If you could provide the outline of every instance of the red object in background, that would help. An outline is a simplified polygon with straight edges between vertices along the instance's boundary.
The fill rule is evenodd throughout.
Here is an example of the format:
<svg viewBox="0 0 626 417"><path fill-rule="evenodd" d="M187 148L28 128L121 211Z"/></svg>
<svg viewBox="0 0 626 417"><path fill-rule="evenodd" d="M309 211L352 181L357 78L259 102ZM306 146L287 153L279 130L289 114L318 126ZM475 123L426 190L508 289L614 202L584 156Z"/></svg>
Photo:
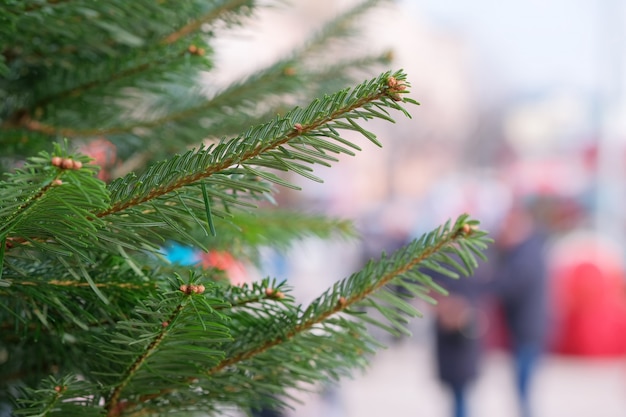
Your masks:
<svg viewBox="0 0 626 417"><path fill-rule="evenodd" d="M201 253L200 257L203 267L208 268L210 267L225 271L232 285L242 285L250 281L246 273L244 266L229 253L225 251L217 251L213 250L206 253Z"/></svg>
<svg viewBox="0 0 626 417"><path fill-rule="evenodd" d="M612 357L626 354L626 287L624 270L620 260L620 252L607 243L590 238L567 242L561 246L552 258L553 264L551 279L555 321L553 326L552 351L561 354L594 357Z"/></svg>
<svg viewBox="0 0 626 417"><path fill-rule="evenodd" d="M109 180L111 167L113 167L116 162L116 157L117 151L115 145L111 142L104 138L98 138L88 143L81 147L80 151L94 159L94 164L102 167L98 173L98 178L104 181Z"/></svg>

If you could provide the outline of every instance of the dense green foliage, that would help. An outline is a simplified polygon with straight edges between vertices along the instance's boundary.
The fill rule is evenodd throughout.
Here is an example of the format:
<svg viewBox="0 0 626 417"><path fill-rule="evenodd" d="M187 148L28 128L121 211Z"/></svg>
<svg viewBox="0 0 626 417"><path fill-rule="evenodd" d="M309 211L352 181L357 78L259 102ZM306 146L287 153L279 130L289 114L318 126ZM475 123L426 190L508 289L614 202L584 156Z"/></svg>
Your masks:
<svg viewBox="0 0 626 417"><path fill-rule="evenodd" d="M344 133L357 132L380 147L377 137L363 126L368 120L410 116L404 106L417 103L407 96L410 85L402 71L388 71L357 84L352 77L387 61L388 54L365 56L346 55L344 60L322 61L325 49L346 39L357 17L380 2L367 0L327 24L306 43L276 63L228 86L202 84L199 77L214 69L212 44L219 33L236 31L259 7L253 0L109 0L4 0L0 4L0 144L5 175L0 183L0 399L18 415L77 416L216 415L231 407L244 411L288 401L287 388L339 378L365 363L378 344L367 332L371 323L395 333L404 332L407 317L420 315L409 299L417 297L431 301L431 292L446 293L426 272L434 270L454 278L471 274L488 240L476 221L464 215L419 238L397 252L371 261L361 270L335 284L309 305L296 304L286 285L270 277L246 286L230 285L221 269L177 265L166 260L161 249L169 242L179 242L205 251L218 250L255 262L262 247L286 248L292 240L312 234L323 237L338 233L353 234L349 221L270 209L274 186L296 188L284 174L298 174L316 182L315 165L332 166L341 154L353 155L361 148ZM115 149L115 164L99 167L83 151L96 142ZM379 321L366 313L373 308L382 313ZM389 289L400 284L406 290L398 294Z"/></svg>

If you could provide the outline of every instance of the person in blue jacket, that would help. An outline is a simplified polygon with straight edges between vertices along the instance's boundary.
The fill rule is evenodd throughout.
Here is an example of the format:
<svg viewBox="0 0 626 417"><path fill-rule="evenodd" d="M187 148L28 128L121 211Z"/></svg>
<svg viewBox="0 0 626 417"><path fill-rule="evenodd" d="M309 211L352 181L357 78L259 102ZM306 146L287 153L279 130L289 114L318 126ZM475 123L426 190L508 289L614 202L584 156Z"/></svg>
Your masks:
<svg viewBox="0 0 626 417"><path fill-rule="evenodd" d="M490 256L491 269L493 276L490 281L490 286L501 308L515 367L516 382L522 417L531 416L530 397L530 387L540 357L545 348L549 322L548 299L547 264L545 252L547 237L530 208L518 203L508 211L495 237L494 250Z"/></svg>

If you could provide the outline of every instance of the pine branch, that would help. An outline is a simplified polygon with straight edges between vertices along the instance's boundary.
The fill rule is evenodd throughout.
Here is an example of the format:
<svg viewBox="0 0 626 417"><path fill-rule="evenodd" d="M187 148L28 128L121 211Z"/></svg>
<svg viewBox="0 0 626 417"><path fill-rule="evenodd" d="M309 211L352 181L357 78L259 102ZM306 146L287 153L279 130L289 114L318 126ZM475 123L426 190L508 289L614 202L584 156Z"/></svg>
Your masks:
<svg viewBox="0 0 626 417"><path fill-rule="evenodd" d="M0 321L9 321L15 324L14 328L18 334L21 327L37 321L45 328L53 328L62 330L68 326L86 329L92 324L109 318L112 322L126 315L129 308L135 305L137 297L154 294L164 280L164 276L172 272L168 269L162 271L158 264L152 264L151 270L139 271L127 257L116 255L111 256L105 253L91 254L91 262L83 266L92 281L87 283L78 273L71 271L73 265L69 268L54 259L48 260L26 257L15 257L4 271L0 285L0 295L4 301L0 305L8 314L0 315ZM106 292L109 303L103 302L97 292ZM140 262L140 257L134 260ZM94 286L99 291L93 291Z"/></svg>
<svg viewBox="0 0 626 417"><path fill-rule="evenodd" d="M10 167L25 154L63 135L81 140L106 133L119 161L137 155L137 174L129 174L107 185L96 178L97 169L87 158L58 147L28 160L0 184L0 341L8 359L0 365L0 389L19 399L13 414L72 417L219 413L225 405L246 411L263 405L282 406L290 398L286 388L336 379L363 365L379 344L367 331L369 323L394 333L406 331L406 318L420 314L407 299L415 297L432 302L431 292L445 293L444 285L429 276L432 271L455 279L473 272L488 240L465 215L336 283L308 306L297 305L286 284L268 278L240 288L227 284L224 270L168 263L162 249L172 242L209 250L223 250L240 260L255 260L262 245L280 250L304 235L328 236L337 228L345 235L352 230L349 223L307 215L270 214L252 208L271 199L275 185L298 188L280 173L296 174L318 182L315 166L332 166L343 155L354 155L361 148L345 133L358 133L379 147L382 143L363 123L375 119L393 122L396 112L406 113L408 86L403 72L390 72L288 111L279 103L296 103L341 87L361 73L359 67L385 62L387 55L355 56L358 40L342 43L355 27L350 22L381 1L364 0L323 27L304 45L272 65L226 87L199 88L197 76L213 65L210 42L221 27L241 23L258 2L252 0L107 0L23 0L0 7L0 123ZM228 130L230 136L187 152L187 144L222 136ZM158 158L166 159L143 170L145 165ZM381 319L366 314L375 308ZM15 386L29 387L14 394Z"/></svg>
<svg viewBox="0 0 626 417"><path fill-rule="evenodd" d="M3 129L22 128L49 135L59 134L68 137L77 137L87 131L75 125L85 117L58 123L41 120L42 111L50 110L41 106L62 98L81 99L84 92L103 85L102 82L112 79L120 80L153 68L157 61L164 62L158 51L169 50L178 43L182 45L184 39L179 34L165 41L172 33L172 27L189 27L189 22L204 12L206 24L219 20L233 22L237 14L247 14L253 7L253 1L225 0L214 2L191 0L155 4L149 1L130 2L114 0L105 3L92 2L76 7L69 3L66 7L56 7L26 12L22 10L6 10L4 16L0 11L0 19L7 18L17 30L9 31L6 47L1 52L5 61L21 66L18 81L31 84L34 95L22 96L13 96L14 86L8 87L10 101L6 102L9 115L2 125ZM100 74L100 80L86 81L60 92L59 86L79 81L93 70L110 71L107 75ZM198 36L201 46L186 45L178 50L179 57L183 50L193 55L203 55L208 47ZM116 71L116 62L121 68L126 60L131 64L145 55L154 55L153 62ZM71 21L74 31L66 31L63 21ZM193 65L194 74L206 69L204 65ZM49 25L41 27L37 24L44 19L49 19ZM150 18L141 25L136 25L136 20L145 19L147 14ZM44 101L37 97L39 90L45 91ZM105 59L93 60L94 55L102 54ZM62 95L49 94L57 90ZM31 72L37 73L36 77L30 77ZM203 38L210 37L204 33Z"/></svg>
<svg viewBox="0 0 626 417"><path fill-rule="evenodd" d="M214 215L228 218L232 206L255 207L245 199L257 200L268 195L271 189L269 182L294 187L263 168L294 172L316 181L309 165L324 164L337 160L331 154L342 153L353 155L358 146L342 138L338 132L343 129L359 132L378 145L375 135L362 128L356 121L377 118L392 120L387 113L387 109L400 111L408 115L399 102L415 103L410 99L400 97L407 92L402 71L392 75L389 71L350 90L344 90L314 102L304 109L296 109L273 121L250 129L237 137L197 151L191 151L154 165L138 178L133 174L110 183L106 194L97 199L87 194L91 192L104 193L103 184L93 177L93 168L81 161L81 169L61 169L62 175L68 179L67 184L52 189L51 200L42 200L32 214L24 213L18 218L11 217L10 206L0 208L0 215L8 219L0 229L0 240L15 236L13 243L27 243L34 248L65 256L70 252L88 260L85 250L91 244L107 252L118 246L136 249L138 240L144 247L156 249L167 238L184 239L200 247L206 246L188 231L190 222L197 225L208 234L203 224ZM43 153L40 157L32 159L30 169L37 178L33 184L54 180L45 176L58 175L50 155ZM193 185L206 191L208 199L191 192ZM58 158L65 161L71 158L57 149ZM28 224L28 229L20 230L19 224ZM83 273L89 283L89 276ZM112 204L104 206L110 200Z"/></svg>
<svg viewBox="0 0 626 417"><path fill-rule="evenodd" d="M311 91L315 78L299 70L292 76L295 60L303 60L325 42L345 35L350 22L367 9L376 5L378 1L369 1L358 5L327 25L303 48L299 48L284 60L284 71L275 71L272 77L251 84L256 75L241 85L234 85L209 100L198 96L190 100L188 96L179 96L158 84L153 87L142 85L141 89L157 91L154 98L163 103L155 103L141 115L144 121L128 119L129 110L120 105L120 98L127 93L126 86L133 86L132 80L153 76L156 62L144 63L116 72L110 61L132 62L156 47L152 39L146 38L146 46L132 49L125 55L88 65L82 65L78 80L74 70L71 77L62 76L66 71L51 72L54 79L38 78L42 80L39 87L35 83L35 90L41 89L47 99L37 105L27 100L28 105L13 113L0 127L12 133L20 127L30 131L29 136L36 134L43 136L64 136L70 138L79 138L106 135L115 143L124 143L124 148L130 143L157 134L170 144L168 148L154 148L151 141L140 149L126 149L118 155L123 158L132 153L145 152L148 159L162 157L189 143L194 143L208 131L214 136L232 134L233 130L226 131L222 124L224 111L233 110L248 114L252 124L268 119L259 117L257 108L252 108L248 104L264 101L268 106L288 93L296 97L328 92L328 89ZM62 89L58 97L50 103L50 108L43 108L43 118L41 103L51 102L50 94L57 86L66 84L69 79L78 83ZM162 76L167 75L189 80L194 78L166 63ZM106 101L110 103L86 115L82 113L85 101ZM97 75L99 66L106 70L95 79L86 78L81 82L79 78L95 70ZM238 7L232 0L210 6L214 8ZM334 77L333 89L344 87L343 77ZM189 103L183 110L173 110L172 103ZM175 54L184 54L184 38L178 38L181 46ZM146 121L144 116L149 113L164 115ZM234 10L228 10L219 18L228 20ZM187 5L182 14L196 17L201 13L190 14ZM251 86L266 85L264 89L255 89ZM122 83L110 83L109 77ZM194 64L195 71L203 69ZM56 107L64 111L55 112ZM163 54L157 54L156 60ZM257 97L249 96L253 92Z"/></svg>
<svg viewBox="0 0 626 417"><path fill-rule="evenodd" d="M164 65L178 60L188 55L192 55L201 56L197 53L191 53L189 44L183 45L174 45L174 48L169 48L165 51L161 48L158 49L158 54L152 59L142 60L134 65L128 66L128 62L133 63L137 62L137 57L125 56L120 59L120 70L111 72L111 62L106 63L108 75L87 80L82 83L56 93L45 96L31 105L32 108L44 107L51 103L59 101L69 97L75 98L95 89L109 86L120 81L128 78L142 76L145 78L147 71L154 71L154 69ZM58 130L58 128L40 123L25 115L19 118L16 124L30 130L39 131L49 134ZM145 55L147 51L143 50L140 52ZM125 67L121 66L126 63ZM61 76L60 78L68 78Z"/></svg>
<svg viewBox="0 0 626 417"><path fill-rule="evenodd" d="M88 283L71 280L52 280L44 282L34 281L12 281L8 278L3 280L10 285L32 286L48 285L62 287L86 287L91 285ZM124 282L116 283L118 282L102 282L93 284L99 288L123 288L132 290L136 290L144 288L147 286L154 287L154 284L140 284Z"/></svg>
<svg viewBox="0 0 626 417"><path fill-rule="evenodd" d="M30 2L30 4L25 1L23 7L25 12L31 12L39 10L43 8L48 7L59 5L72 2L74 0L46 0L44 1Z"/></svg>
<svg viewBox="0 0 626 417"><path fill-rule="evenodd" d="M197 375L201 367L216 363L223 355L222 351L208 348L212 344L216 346L229 339L228 329L221 323L220 316L216 309L224 308L224 303L220 300L206 298L203 294L206 289L204 285L198 283L195 277L191 276L188 284L180 284L176 290L165 294L162 299L149 302L137 309L139 314L134 319L117 324L120 331L113 340L116 346L106 341L101 341L112 356L128 355L130 348L131 360L119 379L114 375L109 383L112 389L106 400L105 409L109 417L121 415L125 410L134 408L135 403L126 400L122 401L122 394L129 398L136 398L139 404L152 398L155 392L165 393L189 386L189 381ZM192 352L202 354L197 358Z"/></svg>
<svg viewBox="0 0 626 417"><path fill-rule="evenodd" d="M156 334L150 343L128 368L120 381L112 392L106 403L105 408L107 411L107 417L111 417L118 416L123 408L120 408L119 400L122 392L135 375L141 366L143 366L150 356L157 350L167 334L167 328L170 323L174 323L180 315L185 305L182 301L175 308L166 321L163 322L162 330Z"/></svg>
<svg viewBox="0 0 626 417"><path fill-rule="evenodd" d="M390 256L369 264L364 270L336 284L304 310L296 306L283 288L267 280L248 288L231 288L232 294L218 292L216 297L229 299L232 307L221 310L228 318L233 338L233 342L222 345L227 355L212 367L186 379L188 383L193 379L195 390L202 398L187 397L180 391L187 389L173 386L166 387L128 402L127 412L131 415L142 415L142 410L150 410L161 401L177 401L172 406L180 410L204 400L237 405L244 409L253 404L263 404L271 397L283 395L285 386L297 387L298 382L312 383L322 380L326 374L336 379L359 363L364 364L363 354L373 352L373 347L379 344L367 334L363 323L372 323L393 332L397 328L399 317L416 314L411 306L402 303L400 296L385 291L386 285L402 283L414 294L427 299L427 290L444 291L420 271L439 263L455 269L462 274L470 274L477 264L473 257L488 241L484 233L476 228L478 223L462 215L453 225L449 224L426 235ZM389 326L372 319L366 313L360 314L350 310L355 307L361 308L369 305L378 308L390 323ZM468 260L468 265L449 264L445 256L440 256L442 251L448 251ZM346 313L358 320L344 318L339 313ZM219 398L211 398L211 393L219 393ZM448 274L456 276L455 271Z"/></svg>
<svg viewBox="0 0 626 417"><path fill-rule="evenodd" d="M280 252L286 250L292 246L293 242L298 241L306 237L317 237L321 239L328 239L332 237L339 237L349 239L356 237L354 226L350 221L300 212L296 213L285 210L261 208L251 213L242 211L233 213L233 217L226 220L216 219L215 227L220 232L211 239L210 250L226 250L237 259L250 261L258 265L263 254L258 248L269 247Z"/></svg>
<svg viewBox="0 0 626 417"><path fill-rule="evenodd" d="M385 285L403 283L411 293L425 298L427 289L442 291L440 287L420 271L443 265L453 268L447 275L470 274L477 264L473 256L481 256L487 240L484 233L476 228L477 223L462 215L453 225L448 224L422 237L393 255L371 263L362 271L336 284L304 310L296 306L281 285L265 280L248 288L229 287L225 293L218 287L210 291L212 301L201 296L198 284L181 284L178 290L140 309L143 318L128 320L117 325L124 333L114 338L121 346L115 347L103 339L96 342L93 351L108 374L116 375L113 365L105 363L104 356L133 358L123 374L124 378L104 384L114 387L108 397L108 416L139 415L166 401L170 410L202 406L212 409L218 403L239 405L245 408L256 402L260 404L270 396L281 394L284 386L299 381L310 383L320 380L327 373L335 379L361 361L363 353L372 352L372 345L376 345L359 322L371 322L392 331L402 315L414 315L413 309L402 304L398 296L386 292ZM369 306L377 307L390 322L390 327L352 311L352 307ZM211 337L207 330L223 322L228 324L234 340L228 342L221 336ZM197 355L186 356L184 344L191 342ZM352 314L358 321L349 320L337 315L342 312ZM190 303L204 301L184 309L180 307L186 299ZM204 344L220 342L216 352ZM139 375L142 368L153 370L149 374ZM212 313L218 311L226 316L220 319ZM294 349L302 353L302 358L293 356ZM154 378L158 375L167 379L160 383ZM458 258L462 262L451 261L449 254ZM136 379L133 389L127 390L131 381ZM214 398L211 393L221 393Z"/></svg>
<svg viewBox="0 0 626 417"><path fill-rule="evenodd" d="M108 206L109 198L102 181L95 178L95 167L88 165L89 159L83 156L71 155L57 146L54 157L43 151L38 157L30 158L23 168L10 175L8 182L0 182L0 220L0 240L5 246L0 265L1 269L7 255L7 250L27 245L33 248L42 248L64 256L75 254L89 260L86 250L89 246L87 242L94 239L99 228L103 226L102 222L94 216L92 212Z"/></svg>
<svg viewBox="0 0 626 417"><path fill-rule="evenodd" d="M110 94L111 88L122 80L132 78L125 83L132 86L138 84L132 80L139 77L139 82L145 82L150 74L144 74L148 71L154 75L155 69L169 63L185 66L186 61L179 59L188 56L205 56L208 47L204 41L197 36L194 44L181 38L197 32L198 27L193 23L207 24L218 19L224 20L246 7L252 7L251 0L229 0L211 6L201 20L188 23L181 29L157 43L148 37L140 48L133 48L126 54L110 60L83 65L80 74L85 80L75 80L77 72L73 71L70 78L66 73L71 70L58 69L51 73L53 80L43 79L40 86L35 85L35 91L43 88L46 93L43 97L37 99L27 107L39 111L49 104L63 105L62 99L80 100L86 92L103 87ZM125 133L142 126L133 125L113 127L100 127L96 129L82 129L75 127L68 127L40 120L32 115L26 107L17 110L1 125L3 129L23 128L48 135L60 135L72 138L99 135L109 135ZM193 70L193 75L187 74L174 67L162 69L161 77L171 76L175 74L192 80L198 72L209 69L206 65L195 64L189 68ZM74 83L71 87L58 90L67 82ZM87 76L94 71L97 78ZM198 62L209 62L204 58ZM121 84L120 89L128 86ZM190 32L190 27L195 30ZM113 66L111 61L117 64ZM144 84L143 89L147 89Z"/></svg>
<svg viewBox="0 0 626 417"><path fill-rule="evenodd" d="M6 129L21 127L30 131L42 133L49 135L58 135L70 138L122 135L138 130L152 130L166 126L170 129L172 124L183 123L190 123L190 119L201 116L208 117L215 113L222 117L224 107L234 107L243 101L254 102L254 95L258 95L257 101L269 91L275 95L285 91L285 87L295 86L298 81L285 70L294 64L293 57L273 65L269 68L241 82L230 86L209 100L205 100L194 106L175 111L171 111L160 117L146 120L146 116L137 120L121 120L122 124L85 129L64 127L36 120L24 111L18 111L19 116L13 116L0 126ZM138 74L153 67L154 63L150 62L134 68L130 68L100 81L93 81L66 91L61 95L47 99L37 105L42 105L53 99L61 99L67 96L74 96L92 88L100 86L115 80ZM180 57L189 54L189 49L179 51ZM167 104L171 106L172 97L167 96ZM159 113L155 108L148 113ZM262 90L258 90L259 85L265 86ZM188 74L186 78L195 78ZM201 69L196 66L195 71ZM198 140L198 136L192 139Z"/></svg>
<svg viewBox="0 0 626 417"><path fill-rule="evenodd" d="M328 292L316 300L301 316L299 321L289 329L284 330L280 336L266 341L258 346L226 358L206 373L210 375L214 375L232 366L245 361L312 329L319 324L340 312L345 311L365 300L391 282L407 275L424 263L431 263L442 250L449 250L461 255L469 262L464 267L454 263L450 264L465 274L470 274L476 263L466 251L456 245L464 239L472 239L474 244L466 243L467 247L484 247L485 241L485 233L475 230L476 222L468 219L467 216L461 216L452 228L445 227L421 238L398 252L391 258L383 260L374 273L370 270L372 263L361 272L352 276L343 282L336 284L334 288L343 290L347 294L343 295L338 291ZM444 261L449 262L448 257ZM420 284L424 283L422 279Z"/></svg>
<svg viewBox="0 0 626 417"><path fill-rule="evenodd" d="M54 416L65 417L96 417L101 416L100 410L97 406L97 399L92 396L83 396L87 392L95 392L94 387L74 376L66 376L61 378L50 377L43 381L40 388L36 389L25 389L29 394L30 399L25 399L26 395L18 401L19 408L13 411L12 415L34 417L50 417Z"/></svg>
<svg viewBox="0 0 626 417"><path fill-rule="evenodd" d="M202 16L189 22L170 34L161 41L164 44L170 44L175 42L182 38L187 36L196 32L204 25L223 17L227 13L234 13L239 9L245 6L251 7L255 3L250 0L226 0L221 5Z"/></svg>
<svg viewBox="0 0 626 417"><path fill-rule="evenodd" d="M306 51L303 55L319 52L323 49L328 49L330 41L339 41L350 42L356 33L353 22L369 11L383 3L389 2L386 0L366 0L355 3L353 6L325 24L322 29L318 31L315 35L308 40L302 48L303 52Z"/></svg>
<svg viewBox="0 0 626 417"><path fill-rule="evenodd" d="M310 51L306 49L296 51L278 64L247 78L244 82L232 85L212 98L201 114L206 122L206 126L212 137L230 136L241 131L240 121L221 118L224 109L235 107L246 114L246 123L253 126L264 122L286 112L284 101L272 99L268 94L275 95L277 99L283 98L280 94L289 94L290 99L299 100L314 96L319 97L341 89L355 80L362 78L364 73L383 64L389 64L391 53L387 52L381 54L337 61L330 65L320 61L319 57L312 58L303 56ZM266 102L260 114L258 108L248 109L244 107L245 103L256 103L262 100ZM261 81L265 88L260 91L252 86ZM132 170L121 167L118 171L123 175ZM251 94L259 94L259 98L250 97ZM215 118L211 115L215 111ZM235 100L231 100L234 94ZM143 160L149 160L148 156ZM331 162L337 161L331 158Z"/></svg>
<svg viewBox="0 0 626 417"><path fill-rule="evenodd" d="M243 164L261 164L268 153L297 138L304 138L323 132L315 132L327 127L331 131L323 133L332 134L334 129L331 124L334 120L338 127L350 130L357 130L373 140L373 135L360 128L353 120L361 117L354 111L370 104L385 106L405 111L398 105L388 99L399 100L399 92L405 93L404 84L399 88L397 83L404 81L404 74L400 72L393 75L387 73L357 87L349 94L347 90L313 103L306 109L293 111L284 117L249 131L239 137L214 147L188 153L179 159L187 164L179 167L177 171L192 173L176 176L163 183L165 167L171 169L166 163L162 163L138 179L127 177L110 185L115 196L111 207L95 215L102 218L145 203L223 171L233 166ZM161 183L157 188L139 190L131 184L154 183L154 177ZM133 193L130 198L115 195L122 187L126 190L132 189ZM294 163L286 168L302 173ZM326 145L332 150L341 151L340 147ZM343 118L349 121L350 125L336 121ZM202 165L208 166L202 171L197 171ZM333 139L340 140L337 134ZM197 168L192 171L188 167Z"/></svg>

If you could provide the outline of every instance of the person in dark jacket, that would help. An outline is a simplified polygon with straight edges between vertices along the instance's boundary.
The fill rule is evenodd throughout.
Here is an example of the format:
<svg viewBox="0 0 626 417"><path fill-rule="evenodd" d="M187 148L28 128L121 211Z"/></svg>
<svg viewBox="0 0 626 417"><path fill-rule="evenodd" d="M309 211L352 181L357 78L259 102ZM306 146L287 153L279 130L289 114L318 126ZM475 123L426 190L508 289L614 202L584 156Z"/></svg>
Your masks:
<svg viewBox="0 0 626 417"><path fill-rule="evenodd" d="M467 393L473 382L477 379L483 351L481 313L481 302L483 287L480 283L480 279L471 278L451 279L434 274L435 280L449 291L449 295L438 300L438 304L435 310L436 315L435 326L435 342L438 376L441 382L449 388L453 401L453 417L467 417Z"/></svg>

